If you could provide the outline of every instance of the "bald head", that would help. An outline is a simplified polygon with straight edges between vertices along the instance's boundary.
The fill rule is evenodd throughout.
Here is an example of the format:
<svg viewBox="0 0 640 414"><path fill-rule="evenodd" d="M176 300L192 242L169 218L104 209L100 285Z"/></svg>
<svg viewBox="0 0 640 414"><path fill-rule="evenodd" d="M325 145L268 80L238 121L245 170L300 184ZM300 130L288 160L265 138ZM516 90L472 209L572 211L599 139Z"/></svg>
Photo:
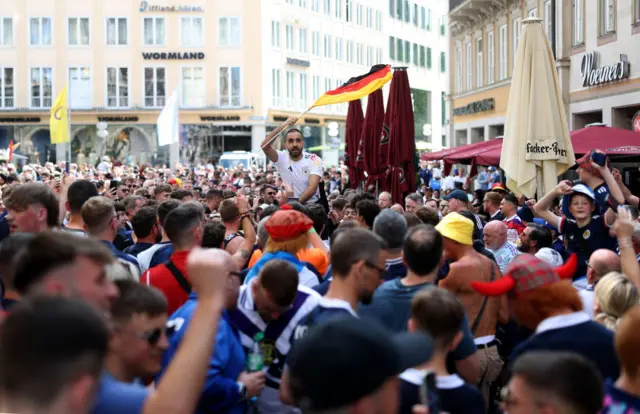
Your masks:
<svg viewBox="0 0 640 414"><path fill-rule="evenodd" d="M388 192L381 192L378 197L378 204L381 209L391 208L392 204L392 197L390 193Z"/></svg>
<svg viewBox="0 0 640 414"><path fill-rule="evenodd" d="M404 214L404 208L399 204L395 204L389 208L401 214Z"/></svg>
<svg viewBox="0 0 640 414"><path fill-rule="evenodd" d="M485 225L483 230L484 234L484 239L485 247L491 250L496 250L503 246L507 241L507 228L506 224L501 221L491 221Z"/></svg>
<svg viewBox="0 0 640 414"><path fill-rule="evenodd" d="M621 264L619 256L612 251L607 249L598 249L592 253L589 259L589 266L587 272L588 283L593 284L609 272L621 272Z"/></svg>

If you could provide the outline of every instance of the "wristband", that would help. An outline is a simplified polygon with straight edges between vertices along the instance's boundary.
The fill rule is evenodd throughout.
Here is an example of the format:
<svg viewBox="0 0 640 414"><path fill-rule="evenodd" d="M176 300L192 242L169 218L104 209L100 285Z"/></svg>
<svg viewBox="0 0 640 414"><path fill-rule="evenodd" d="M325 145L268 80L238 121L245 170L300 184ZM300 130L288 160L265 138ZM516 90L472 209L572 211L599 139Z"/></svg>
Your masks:
<svg viewBox="0 0 640 414"><path fill-rule="evenodd" d="M316 233L315 227L314 229L313 227L307 232L310 234Z"/></svg>

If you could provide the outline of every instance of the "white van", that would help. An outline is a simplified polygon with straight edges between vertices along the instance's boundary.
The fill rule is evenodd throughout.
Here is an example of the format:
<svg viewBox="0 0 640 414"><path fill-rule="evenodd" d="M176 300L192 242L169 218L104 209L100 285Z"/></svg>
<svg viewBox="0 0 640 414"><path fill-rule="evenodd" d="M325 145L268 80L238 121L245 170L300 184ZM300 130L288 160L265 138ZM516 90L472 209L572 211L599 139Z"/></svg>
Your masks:
<svg viewBox="0 0 640 414"><path fill-rule="evenodd" d="M220 158L218 164L226 169L235 169L239 164L243 166L243 168L247 169L254 164L264 169L266 166L266 158L264 154L257 155L246 151L231 151L229 152L224 152Z"/></svg>

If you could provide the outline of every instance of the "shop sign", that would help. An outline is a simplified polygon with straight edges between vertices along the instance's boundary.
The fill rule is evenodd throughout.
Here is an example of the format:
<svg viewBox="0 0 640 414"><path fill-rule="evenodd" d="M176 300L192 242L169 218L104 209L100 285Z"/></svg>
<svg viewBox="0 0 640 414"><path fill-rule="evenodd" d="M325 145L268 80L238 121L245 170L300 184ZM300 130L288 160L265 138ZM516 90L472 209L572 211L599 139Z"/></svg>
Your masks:
<svg viewBox="0 0 640 414"><path fill-rule="evenodd" d="M11 117L7 118L0 118L0 123L38 123L42 120L41 119L40 117Z"/></svg>
<svg viewBox="0 0 640 414"><path fill-rule="evenodd" d="M495 102L494 98L488 98L478 101L472 102L462 107L455 108L453 111L453 116L469 115L492 110L495 108Z"/></svg>
<svg viewBox="0 0 640 414"><path fill-rule="evenodd" d="M636 132L640 132L640 111L638 111L634 116L632 122L633 130Z"/></svg>
<svg viewBox="0 0 640 414"><path fill-rule="evenodd" d="M204 12L204 8L200 6L186 5L175 5L167 6L153 5L146 1L140 1L140 12L176 12L181 13L188 12L197 13Z"/></svg>
<svg viewBox="0 0 640 414"><path fill-rule="evenodd" d="M583 87L589 87L601 85L621 80L630 77L630 63L629 63L626 55L621 54L618 62L608 66L597 67L598 62L598 57L597 52L589 52L583 56L581 64L581 76L583 80Z"/></svg>
<svg viewBox="0 0 640 414"><path fill-rule="evenodd" d="M226 115L222 116L200 116L201 121L240 121L240 116L234 115Z"/></svg>
<svg viewBox="0 0 640 414"><path fill-rule="evenodd" d="M205 58L205 54L201 52L171 52L167 53L163 52L153 52L155 53L147 52L143 52L142 55L145 60L202 60Z"/></svg>
<svg viewBox="0 0 640 414"><path fill-rule="evenodd" d="M101 116L97 117L97 118L99 122L137 122L139 121L139 117L137 116L123 117L114 116L110 117L99 117Z"/></svg>
<svg viewBox="0 0 640 414"><path fill-rule="evenodd" d="M297 59L288 57L287 60L287 64L296 66L309 67L310 67L310 62L306 60Z"/></svg>

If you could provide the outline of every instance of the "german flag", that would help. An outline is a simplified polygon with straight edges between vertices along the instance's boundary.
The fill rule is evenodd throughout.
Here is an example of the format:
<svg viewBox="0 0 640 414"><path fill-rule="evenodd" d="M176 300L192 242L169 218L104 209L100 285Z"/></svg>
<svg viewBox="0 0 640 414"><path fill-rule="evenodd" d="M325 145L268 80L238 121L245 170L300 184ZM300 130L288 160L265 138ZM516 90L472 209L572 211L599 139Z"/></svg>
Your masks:
<svg viewBox="0 0 640 414"><path fill-rule="evenodd" d="M359 99L379 89L392 79L391 66L380 64L372 67L370 71L366 74L356 77L350 79L344 84L338 88L327 92L316 101L309 109L319 106L347 102Z"/></svg>

